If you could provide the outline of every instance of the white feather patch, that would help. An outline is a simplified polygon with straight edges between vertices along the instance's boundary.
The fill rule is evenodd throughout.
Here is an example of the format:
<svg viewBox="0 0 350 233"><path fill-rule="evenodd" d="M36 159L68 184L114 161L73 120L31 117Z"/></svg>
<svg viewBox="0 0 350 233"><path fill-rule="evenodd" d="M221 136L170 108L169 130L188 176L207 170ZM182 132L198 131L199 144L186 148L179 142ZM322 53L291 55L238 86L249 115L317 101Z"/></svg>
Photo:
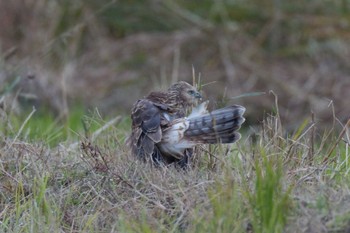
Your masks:
<svg viewBox="0 0 350 233"><path fill-rule="evenodd" d="M195 144L186 140L184 140L184 132L188 129L189 125L189 120L186 118L182 118L173 121L171 126L163 131L163 135L161 143L159 143L160 149L163 153L170 154L175 157L179 159L183 158L184 151L185 149L193 147Z"/></svg>
<svg viewBox="0 0 350 233"><path fill-rule="evenodd" d="M201 104L194 108L193 108L191 113L188 117L188 118L192 118L200 116L205 114L208 113L207 106L208 108L209 100L202 102Z"/></svg>

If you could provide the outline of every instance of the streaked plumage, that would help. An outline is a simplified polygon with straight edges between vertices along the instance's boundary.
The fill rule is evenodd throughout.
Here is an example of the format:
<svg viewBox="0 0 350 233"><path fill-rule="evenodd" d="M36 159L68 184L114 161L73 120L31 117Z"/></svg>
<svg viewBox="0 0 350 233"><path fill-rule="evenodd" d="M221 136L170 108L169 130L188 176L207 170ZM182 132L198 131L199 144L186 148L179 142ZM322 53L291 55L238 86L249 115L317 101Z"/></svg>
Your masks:
<svg viewBox="0 0 350 233"><path fill-rule="evenodd" d="M243 114L246 108L236 105L216 110L209 113L207 111L208 102L204 102L198 106L194 108L189 116L185 117L190 108L196 105L201 96L199 92L192 86L185 82L180 82L171 86L167 92L153 92L143 99L138 100L134 105L131 116L132 120L132 133L128 141L134 155L140 158L147 160L151 159L155 162L168 164L174 162L178 162L183 165L187 164L187 159L192 153L194 146L201 144L230 143L236 142L241 136L237 131L244 121Z"/></svg>

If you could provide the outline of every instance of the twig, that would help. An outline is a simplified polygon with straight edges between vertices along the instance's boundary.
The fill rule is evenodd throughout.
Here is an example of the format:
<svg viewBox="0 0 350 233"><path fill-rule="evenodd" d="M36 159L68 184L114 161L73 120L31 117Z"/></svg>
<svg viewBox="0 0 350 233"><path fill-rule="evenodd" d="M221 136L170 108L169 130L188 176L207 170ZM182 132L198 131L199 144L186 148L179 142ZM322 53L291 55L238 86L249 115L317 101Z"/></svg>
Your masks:
<svg viewBox="0 0 350 233"><path fill-rule="evenodd" d="M313 126L312 129L310 137L310 142L311 146L310 147L308 161L309 159L309 165L311 165L313 160L314 152L314 147L315 131L315 118L313 110L311 113L311 117L312 125Z"/></svg>
<svg viewBox="0 0 350 233"><path fill-rule="evenodd" d="M315 124L314 123L307 129L306 129L304 133L299 136L299 137L292 141L294 142L290 145L290 146L286 154L287 157L290 153L292 149L297 143L300 139L304 137L309 131L314 129Z"/></svg>
<svg viewBox="0 0 350 233"><path fill-rule="evenodd" d="M18 51L18 47L16 46L14 46L12 47L6 51L4 52L3 59L6 61L7 60L12 56Z"/></svg>
<svg viewBox="0 0 350 233"><path fill-rule="evenodd" d="M218 39L219 46L220 56L225 69L226 74L228 82L232 85L234 84L233 81L236 75L236 69L234 65L230 56L229 43L227 39L228 38L222 37Z"/></svg>
<svg viewBox="0 0 350 233"><path fill-rule="evenodd" d="M14 181L18 184L20 184L20 181L18 180L5 170L3 169L1 169L1 172L6 175L6 176Z"/></svg>
<svg viewBox="0 0 350 233"><path fill-rule="evenodd" d="M192 66L192 82L194 87L196 83L195 74L195 69L193 65Z"/></svg>
<svg viewBox="0 0 350 233"><path fill-rule="evenodd" d="M92 142L104 131L110 127L112 125L120 123L120 122L122 118L121 116L118 116L114 118L108 122L102 127L97 130L92 134L91 139Z"/></svg>
<svg viewBox="0 0 350 233"><path fill-rule="evenodd" d="M180 53L180 49L181 48L177 47L174 52L173 68L172 73L171 80L172 78L172 83L174 83L178 81L179 77L179 73L180 59L181 55Z"/></svg>
<svg viewBox="0 0 350 233"><path fill-rule="evenodd" d="M212 157L216 159L221 162L221 163L226 164L222 159L216 156L207 149L202 146L197 147L202 151L203 151L209 154L211 158ZM234 168L232 166L229 167Z"/></svg>
<svg viewBox="0 0 350 233"><path fill-rule="evenodd" d="M279 107L278 102L278 98L277 94L275 94L273 90L270 90L268 93L273 95L275 100L276 114L277 124L275 124L275 132L281 133L279 134L282 135L282 123L281 121Z"/></svg>
<svg viewBox="0 0 350 233"><path fill-rule="evenodd" d="M94 142L97 137L104 131L110 127L110 126L115 124L119 124L122 118L121 116L117 116L108 122L103 126L94 132L91 137L91 142ZM80 142L74 142L67 147L72 150L76 148L80 145ZM84 126L84 122L83 120L83 124Z"/></svg>
<svg viewBox="0 0 350 233"><path fill-rule="evenodd" d="M237 96L231 97L229 98L233 100L236 99L242 98L244 97L248 97L257 96L266 95L266 92L248 92L250 93L245 93Z"/></svg>
<svg viewBox="0 0 350 233"><path fill-rule="evenodd" d="M188 10L183 8L177 4L176 5L175 1L170 1L168 0L163 2L165 6L175 14L185 20L202 29L204 29L209 30L214 28L214 26L210 21L206 20L198 15Z"/></svg>
<svg viewBox="0 0 350 233"><path fill-rule="evenodd" d="M11 144L10 144L8 149L10 149L16 141L19 136L23 130L25 126L28 122L32 116L36 111L35 107L33 105L33 110L31 112L27 117L21 126L15 137L12 141Z"/></svg>
<svg viewBox="0 0 350 233"><path fill-rule="evenodd" d="M327 155L322 162L324 163L327 162L335 148L339 143L342 139L342 138L345 133L347 128L350 127L350 117L349 119L344 127L341 132L335 143L330 150Z"/></svg>
<svg viewBox="0 0 350 233"><path fill-rule="evenodd" d="M171 233L176 232L177 228L180 224L180 223L184 218L188 211L190 207L189 204L182 212L181 214L177 219L173 225L173 227L171 231L170 231Z"/></svg>

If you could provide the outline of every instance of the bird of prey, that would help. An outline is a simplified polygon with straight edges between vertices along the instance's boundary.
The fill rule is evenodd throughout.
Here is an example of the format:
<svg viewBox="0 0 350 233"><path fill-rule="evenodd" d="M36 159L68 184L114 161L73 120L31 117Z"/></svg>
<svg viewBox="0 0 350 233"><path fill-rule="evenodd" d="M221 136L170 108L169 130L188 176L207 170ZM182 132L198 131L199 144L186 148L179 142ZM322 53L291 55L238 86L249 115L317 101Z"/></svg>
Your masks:
<svg viewBox="0 0 350 233"><path fill-rule="evenodd" d="M196 88L184 81L173 84L166 92L152 92L144 98L139 100L134 104L131 115L132 123L132 133L128 140L133 155L144 160L151 160L157 164L168 164L176 162L183 166L187 165L188 159L191 155L195 146L201 144L231 143L235 142L241 137L237 131L245 120L243 116L245 108L239 105L235 105L215 110L209 113L207 110L208 100L198 105L197 104L203 98ZM192 113L186 117L186 114L193 108Z"/></svg>

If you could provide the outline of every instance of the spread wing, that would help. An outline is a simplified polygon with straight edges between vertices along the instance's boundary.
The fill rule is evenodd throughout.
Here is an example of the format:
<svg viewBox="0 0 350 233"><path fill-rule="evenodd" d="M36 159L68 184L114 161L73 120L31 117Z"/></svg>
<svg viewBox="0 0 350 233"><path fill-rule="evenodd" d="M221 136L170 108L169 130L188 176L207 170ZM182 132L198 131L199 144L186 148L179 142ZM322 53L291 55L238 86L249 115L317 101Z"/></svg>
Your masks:
<svg viewBox="0 0 350 233"><path fill-rule="evenodd" d="M201 116L197 116L189 119L189 125L188 129L184 132L184 140L193 142L197 144L203 143L204 144L227 143L233 143L240 139L240 135L237 131L245 120L243 116L245 109L244 107L237 105L232 106L216 110L208 114Z"/></svg>
<svg viewBox="0 0 350 233"><path fill-rule="evenodd" d="M150 101L145 99L141 99L135 103L132 112L131 116L132 120L132 127L131 142L132 152L139 157L144 159L157 157L161 156L155 145L155 144L160 142L162 137L161 122L161 113L159 107L155 105Z"/></svg>
<svg viewBox="0 0 350 233"><path fill-rule="evenodd" d="M161 142L159 143L159 147L163 154L167 154L172 155L178 158L181 158L185 149L191 148L199 144L231 143L235 142L240 138L240 134L237 131L245 120L243 116L245 109L244 107L236 105L216 110L210 113L203 113L203 111L198 111L200 113L192 114L187 118L182 118L172 121L168 128L163 130L163 136Z"/></svg>
<svg viewBox="0 0 350 233"><path fill-rule="evenodd" d="M243 116L246 108L236 105L216 110L209 113L207 111L208 102L204 102L195 108L187 118L177 118L168 112L167 105L157 104L147 99L141 99L135 103L132 112L132 133L128 143L131 143L132 153L140 158L147 160L150 158L156 163L163 162L170 163L176 161L186 161L187 157L192 153L194 146L201 144L230 143L236 142L241 137L237 131L245 120Z"/></svg>

